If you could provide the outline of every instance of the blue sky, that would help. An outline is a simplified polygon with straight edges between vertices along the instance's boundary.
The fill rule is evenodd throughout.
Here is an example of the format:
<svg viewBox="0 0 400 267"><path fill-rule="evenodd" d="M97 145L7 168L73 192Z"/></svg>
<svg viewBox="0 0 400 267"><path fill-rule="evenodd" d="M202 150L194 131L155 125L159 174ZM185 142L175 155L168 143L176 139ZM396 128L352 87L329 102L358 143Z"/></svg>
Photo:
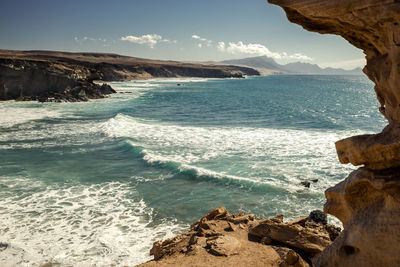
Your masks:
<svg viewBox="0 0 400 267"><path fill-rule="evenodd" d="M105 0L67 1L55 0L1 0L0 9L0 49L30 50L36 49L45 50L109 52L145 58L193 61L221 60L262 55L267 55L274 58L280 63L300 61L326 66L350 68L364 65L364 55L360 50L353 47L340 37L307 32L297 25L289 23L281 8L269 4L264 0Z"/></svg>

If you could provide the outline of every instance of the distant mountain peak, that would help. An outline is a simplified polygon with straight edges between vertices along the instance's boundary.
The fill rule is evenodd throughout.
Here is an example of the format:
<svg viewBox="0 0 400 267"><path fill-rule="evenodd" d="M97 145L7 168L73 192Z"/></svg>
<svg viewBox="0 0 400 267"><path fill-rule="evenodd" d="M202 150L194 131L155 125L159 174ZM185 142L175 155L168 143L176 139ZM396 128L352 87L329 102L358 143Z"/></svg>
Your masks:
<svg viewBox="0 0 400 267"><path fill-rule="evenodd" d="M309 74L332 75L362 75L362 68L358 67L351 70L347 70L339 68L333 68L329 67L325 68L322 68L316 64L301 62L287 63L289 64L282 65L278 63L272 58L265 56L255 56L241 59L237 59L221 61L222 64L239 65L254 68L265 74Z"/></svg>

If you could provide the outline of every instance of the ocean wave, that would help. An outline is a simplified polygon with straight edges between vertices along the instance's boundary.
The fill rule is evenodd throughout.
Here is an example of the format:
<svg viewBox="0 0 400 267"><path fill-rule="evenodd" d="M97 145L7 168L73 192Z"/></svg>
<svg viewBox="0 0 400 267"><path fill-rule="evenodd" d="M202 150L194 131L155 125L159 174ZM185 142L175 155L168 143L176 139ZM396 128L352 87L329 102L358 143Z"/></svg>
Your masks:
<svg viewBox="0 0 400 267"><path fill-rule="evenodd" d="M0 254L0 266L37 266L48 262L70 266L107 266L116 265L121 266L139 264L150 259L148 252L156 240L172 237L183 229L185 225L178 225L173 221L155 221L152 211L140 197L135 195L135 191L130 185L116 182L97 184L88 186L82 185L67 187L62 187L39 185L26 179L13 177L9 178L1 177L0 184L8 188L16 194L8 196L2 196L2 204L0 210L0 231L1 241L10 244L8 248ZM22 191L28 192L23 196L17 194ZM21 187L28 184L27 188Z"/></svg>
<svg viewBox="0 0 400 267"><path fill-rule="evenodd" d="M174 161L167 157L153 154L147 150L139 146L130 140L124 141L133 147L135 154L139 156L146 162L150 165L155 166L160 166L176 174L181 174L193 178L199 179L218 180L224 182L239 182L242 186L244 182L251 185L257 184L262 185L270 185L270 183L263 181L258 181L255 179L244 177L242 177L214 171L204 168L182 163Z"/></svg>
<svg viewBox="0 0 400 267"><path fill-rule="evenodd" d="M33 105L29 102L23 103L7 102L0 105L0 128L9 128L14 126L20 124L26 123L32 121L45 119L50 118L56 118L62 115L59 111L51 109L47 107L39 107L35 105L31 107L29 106Z"/></svg>
<svg viewBox="0 0 400 267"><path fill-rule="evenodd" d="M183 77L181 78L156 78L150 79L143 81L136 81L135 84L141 83L146 84L154 85L160 83L171 83L198 82L205 82L215 80L221 80L221 78L204 78L186 77L188 78Z"/></svg>
<svg viewBox="0 0 400 267"><path fill-rule="evenodd" d="M182 126L153 121L140 120L123 114L118 115L104 123L101 127L106 136L114 138L127 138L146 151L149 162L171 162L180 163L178 167L183 169L187 166L191 169L199 167L217 174L222 173L227 180L229 174L232 179L243 180L247 179L257 183L265 183L289 190L299 190L299 185L301 181L316 179L321 181L310 190L322 191L329 185L333 185L347 169L351 169L351 167L341 165L337 162L334 142L346 136L355 135L355 131L328 131L239 127L204 127ZM220 164L225 164L221 171L216 171L208 167L213 162ZM192 171L201 174L201 169Z"/></svg>
<svg viewBox="0 0 400 267"><path fill-rule="evenodd" d="M46 122L43 123L38 121L27 123L20 123L13 126L14 127L1 132L0 137L0 149L19 149L45 147L52 147L72 145L76 145L83 142L89 144L99 143L103 141L100 136L96 140L92 137L98 133L98 122L91 122L76 120L75 121L67 120L67 122L51 124L51 128Z"/></svg>

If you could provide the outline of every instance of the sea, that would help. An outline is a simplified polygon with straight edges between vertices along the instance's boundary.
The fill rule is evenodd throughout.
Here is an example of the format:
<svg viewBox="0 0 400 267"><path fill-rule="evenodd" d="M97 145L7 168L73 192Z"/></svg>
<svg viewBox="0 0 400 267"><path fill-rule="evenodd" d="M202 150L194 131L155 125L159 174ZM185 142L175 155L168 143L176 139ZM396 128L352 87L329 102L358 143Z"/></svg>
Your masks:
<svg viewBox="0 0 400 267"><path fill-rule="evenodd" d="M161 79L110 83L117 93L103 99L74 103L0 102L0 242L9 246L5 249L0 248L0 266L34 266L51 263L55 266L133 266L151 259L149 251L155 241L169 238L185 231L195 221L214 208L225 206L231 213L240 212L253 213L258 217L270 217L281 214L288 220L308 215L310 211L324 208L324 190L344 179L355 167L339 164L333 142L353 135L380 132L386 123L378 111L378 105L372 83L365 76L273 75L238 79ZM310 182L310 188L305 187L301 182ZM339 223L333 217L331 223Z"/></svg>

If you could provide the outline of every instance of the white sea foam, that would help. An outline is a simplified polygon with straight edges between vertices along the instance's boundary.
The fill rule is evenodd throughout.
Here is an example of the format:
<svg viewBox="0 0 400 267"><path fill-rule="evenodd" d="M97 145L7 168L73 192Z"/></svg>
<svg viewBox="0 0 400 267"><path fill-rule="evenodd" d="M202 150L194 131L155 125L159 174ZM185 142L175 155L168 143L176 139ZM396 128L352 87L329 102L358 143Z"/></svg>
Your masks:
<svg viewBox="0 0 400 267"><path fill-rule="evenodd" d="M51 109L47 107L30 107L24 103L21 104L12 102L5 102L0 107L0 128L6 128L11 127L15 125L25 123L31 121L44 119L49 118L55 118L61 116L60 112Z"/></svg>
<svg viewBox="0 0 400 267"><path fill-rule="evenodd" d="M136 81L135 84L140 84L140 83L144 84L148 84L153 85L163 83L163 84L168 83L175 83L194 82L205 82L215 80L221 80L221 78L198 78L190 77L184 78L186 77L183 77L179 78L156 78L150 79L143 81Z"/></svg>
<svg viewBox="0 0 400 267"><path fill-rule="evenodd" d="M254 182L254 180L249 178L232 175L227 174L223 172L218 172L203 168L187 164L181 164L178 162L174 162L173 159L163 156L153 154L147 150L142 151L144 154L143 159L150 164L160 164L173 163L171 162L178 164L177 169L182 172L189 171L193 171L196 176L200 177L204 176L208 177L212 177L216 179L228 179L237 180L241 181ZM135 146L137 145L130 141L127 142ZM262 183L268 184L270 183L263 181L259 182Z"/></svg>
<svg viewBox="0 0 400 267"><path fill-rule="evenodd" d="M156 122L139 120L126 115L119 114L102 125L103 132L111 137L128 137L133 139L136 145L145 148L147 161L160 161L165 160L202 168L206 170L207 163L217 159L221 164L225 160L231 162L231 166L227 166L223 173L232 177L245 177L256 182L271 182L276 185L289 189L298 190L298 184L304 180L319 179L321 182L312 187L317 191L321 191L329 185L335 184L335 180L323 174L338 175L348 172L351 167L341 165L337 162L334 142L347 136L362 133L354 131L328 131L285 129L278 129L239 127L197 127L173 125ZM241 173L241 170L252 168L253 176L247 177L247 172Z"/></svg>
<svg viewBox="0 0 400 267"><path fill-rule="evenodd" d="M129 185L116 182L86 186L82 185L60 188L53 186L46 187L42 184L21 178L10 178L0 177L0 185L15 190L25 185L36 193L23 197L10 195L2 197L2 204L0 208L0 241L9 244L8 248L0 254L0 266L37 266L46 262L59 263L63 266L114 266L135 265L150 259L149 251L154 241L172 237L185 226L175 225L171 222L155 222L152 216L152 209L148 208L143 200L135 199L135 193Z"/></svg>
<svg viewBox="0 0 400 267"><path fill-rule="evenodd" d="M70 121L67 123L52 124L50 128L47 123L36 123L32 122L28 123L23 123L16 125L11 129L7 131L3 131L0 135L0 149L6 149L27 148L59 146L64 145L75 145L84 142L88 144L98 143L102 141L100 137L96 139L91 138L98 132L98 123L94 122L88 122Z"/></svg>

